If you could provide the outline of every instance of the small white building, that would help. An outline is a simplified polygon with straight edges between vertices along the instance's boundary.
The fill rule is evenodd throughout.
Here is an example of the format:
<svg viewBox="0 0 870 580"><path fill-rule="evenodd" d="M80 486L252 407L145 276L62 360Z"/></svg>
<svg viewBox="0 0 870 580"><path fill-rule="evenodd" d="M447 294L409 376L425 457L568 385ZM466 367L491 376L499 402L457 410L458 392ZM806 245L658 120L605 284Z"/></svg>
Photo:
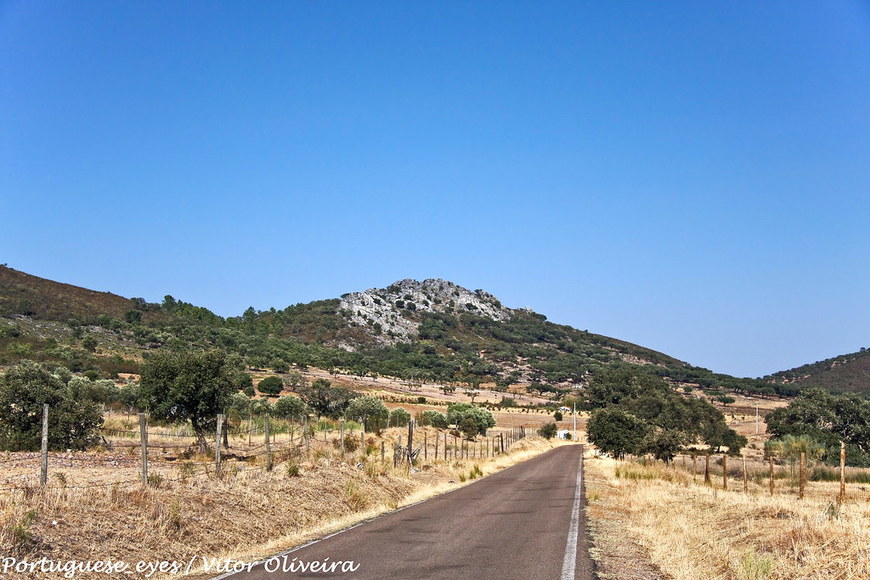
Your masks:
<svg viewBox="0 0 870 580"><path fill-rule="evenodd" d="M568 440L572 439L572 431L567 429L563 429L561 430L557 430L556 438L560 439Z"/></svg>

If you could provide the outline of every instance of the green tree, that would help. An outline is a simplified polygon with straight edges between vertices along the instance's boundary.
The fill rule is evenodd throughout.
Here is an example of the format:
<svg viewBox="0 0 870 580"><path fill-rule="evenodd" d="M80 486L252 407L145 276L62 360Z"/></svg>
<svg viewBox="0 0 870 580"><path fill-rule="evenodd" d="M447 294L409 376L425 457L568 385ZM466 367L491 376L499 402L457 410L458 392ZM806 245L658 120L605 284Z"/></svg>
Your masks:
<svg viewBox="0 0 870 580"><path fill-rule="evenodd" d="M300 372L296 371L290 371L285 377L284 381L287 388L294 392L298 392L300 388L307 386L307 382L304 376Z"/></svg>
<svg viewBox="0 0 870 580"><path fill-rule="evenodd" d="M427 410L422 413L420 422L421 426L425 426L429 425L441 429L445 429L448 425L446 415L434 410Z"/></svg>
<svg viewBox="0 0 870 580"><path fill-rule="evenodd" d="M397 408L390 412L389 419L389 425L396 427L403 427L407 426L411 418L410 414L406 410L402 408Z"/></svg>
<svg viewBox="0 0 870 580"><path fill-rule="evenodd" d="M649 429L649 425L637 417L619 408L611 407L594 411L587 424L587 439L600 450L618 459L622 459L627 454L637 454L641 449L643 440Z"/></svg>
<svg viewBox="0 0 870 580"><path fill-rule="evenodd" d="M143 364L140 384L143 397L147 400L152 418L169 422L190 421L201 451L206 452L206 437L215 429L217 416L229 406L230 397L236 390L233 380L233 371L227 364L226 354L218 349L204 352L185 352L167 351L153 353Z"/></svg>
<svg viewBox="0 0 870 580"><path fill-rule="evenodd" d="M768 440L765 444L765 457L775 456L788 460L792 463L799 459L801 453L804 453L807 459L812 462L817 460L823 457L826 451L825 445L810 436L805 434L803 435L786 435L780 438Z"/></svg>
<svg viewBox="0 0 870 580"><path fill-rule="evenodd" d="M448 424L453 424L460 428L467 437L472 438L479 434L485 434L487 429L495 426L495 419L489 411L472 405L468 403L456 403L448 406L446 419ZM465 422L467 429L463 429L463 422Z"/></svg>
<svg viewBox="0 0 870 580"><path fill-rule="evenodd" d="M551 422L544 425L538 430L538 434L548 440L556 436L557 432L557 427L555 423Z"/></svg>
<svg viewBox="0 0 870 580"><path fill-rule="evenodd" d="M280 377L273 375L263 379L258 383L257 387L260 392L269 396L276 396L280 394L284 387L284 383Z"/></svg>
<svg viewBox="0 0 870 580"><path fill-rule="evenodd" d="M319 378L310 384L297 390L301 398L309 405L319 418L325 416L336 419L343 415L351 400L360 396L352 390L342 387L333 385L326 379Z"/></svg>
<svg viewBox="0 0 870 580"><path fill-rule="evenodd" d="M765 417L768 427L768 431L774 438L780 438L790 435L806 435L823 444L827 450L827 455L832 458L839 458L839 444L841 440L847 444L847 461L853 465L870 465L870 401L853 393L837 395L815 388L805 390L786 407L777 409Z"/></svg>
<svg viewBox="0 0 870 580"><path fill-rule="evenodd" d="M266 398L262 398L258 399L252 399L252 413L255 415L268 416L272 416L274 411L274 406L270 399Z"/></svg>
<svg viewBox="0 0 870 580"><path fill-rule="evenodd" d="M36 362L24 361L0 374L0 448L12 451L37 451L41 444L43 405L49 403L49 448L54 450L63 449L83 449L96 441L98 428L103 420L100 406L91 398L92 392L86 379L74 380L67 369L52 372Z"/></svg>
<svg viewBox="0 0 870 580"><path fill-rule="evenodd" d="M291 396L282 396L275 402L272 410L275 417L286 419L298 420L300 418L309 415L312 410L299 397Z"/></svg>
<svg viewBox="0 0 870 580"><path fill-rule="evenodd" d="M122 386L118 390L118 401L130 414L135 410L141 410L147 408L147 402L142 395L140 385L137 381Z"/></svg>
<svg viewBox="0 0 870 580"><path fill-rule="evenodd" d="M97 339L90 335L87 335L82 340L82 347L87 351L93 353L96 349L99 343L98 343Z"/></svg>
<svg viewBox="0 0 870 580"><path fill-rule="evenodd" d="M680 431L671 429L654 428L648 431L647 435L641 443L640 450L643 453L650 453L657 459L669 463L688 441L686 434Z"/></svg>
<svg viewBox="0 0 870 580"><path fill-rule="evenodd" d="M233 372L232 378L235 388L242 391L247 392L248 388L253 389L253 381L251 375L245 372L238 370Z"/></svg>
<svg viewBox="0 0 870 580"><path fill-rule="evenodd" d="M374 396L363 396L351 400L347 409L346 414L349 419L359 421L363 423L367 431L380 431L387 423L389 419L389 412L387 408L381 400Z"/></svg>

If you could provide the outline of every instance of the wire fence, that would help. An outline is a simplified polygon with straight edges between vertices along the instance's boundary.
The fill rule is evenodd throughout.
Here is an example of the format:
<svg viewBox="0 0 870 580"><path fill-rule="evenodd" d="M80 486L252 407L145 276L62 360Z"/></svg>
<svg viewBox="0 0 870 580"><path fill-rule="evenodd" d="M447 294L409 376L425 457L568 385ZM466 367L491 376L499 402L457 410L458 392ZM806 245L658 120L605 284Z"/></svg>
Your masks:
<svg viewBox="0 0 870 580"><path fill-rule="evenodd" d="M272 431L269 418L262 419L262 429L255 429L251 421L246 430L238 426L227 431L225 417L218 414L216 431L207 438L211 448L202 448L203 439L180 428L149 427L145 414L139 414L140 429L104 428L100 430L101 444L97 450L48 452L49 427L45 405L41 452L18 452L0 457L0 493L22 492L25 497L38 491L55 491L137 486L158 486L170 483L186 483L202 478L219 477L227 473L270 471L280 462L309 460L326 452L348 459L379 456L382 461L392 460L394 467L406 462L409 468L439 461L490 458L507 452L514 443L526 436L526 428L519 427L470 438L463 437L457 430L418 428L413 420L388 444L387 439L365 431L356 423L341 423L331 430L307 421ZM103 481L68 481L81 476L107 478ZM167 437L178 442L150 441ZM117 480L111 477L113 468L119 470ZM131 470L138 471L138 477L132 477ZM65 469L75 470L72 477Z"/></svg>

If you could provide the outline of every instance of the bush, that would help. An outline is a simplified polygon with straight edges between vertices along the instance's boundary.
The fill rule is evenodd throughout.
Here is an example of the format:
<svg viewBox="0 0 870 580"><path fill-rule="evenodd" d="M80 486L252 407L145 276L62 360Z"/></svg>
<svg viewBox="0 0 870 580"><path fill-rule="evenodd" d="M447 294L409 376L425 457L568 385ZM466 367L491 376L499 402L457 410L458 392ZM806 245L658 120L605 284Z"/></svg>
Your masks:
<svg viewBox="0 0 870 580"><path fill-rule="evenodd" d="M374 396L363 396L351 400L347 407L346 414L349 419L363 421L367 431L379 431L386 424L389 417L389 411L380 399Z"/></svg>
<svg viewBox="0 0 870 580"><path fill-rule="evenodd" d="M345 434L344 441L345 451L351 453L355 452L359 448L360 444L359 438L355 436L350 434Z"/></svg>
<svg viewBox="0 0 870 580"><path fill-rule="evenodd" d="M103 421L100 407L93 399L94 392L91 381L80 377L72 377L68 370L61 367L54 374L38 363L25 361L0 374L0 448L13 451L34 451L40 448L44 404L49 404L49 448L54 450L63 449L84 449L97 439L97 430Z"/></svg>
<svg viewBox="0 0 870 580"><path fill-rule="evenodd" d="M258 390L262 393L271 396L276 396L281 393L284 387L282 379L277 376L269 376L259 382L257 386Z"/></svg>
<svg viewBox="0 0 870 580"><path fill-rule="evenodd" d="M407 426L411 418L410 414L406 410L402 408L398 408L393 410L390 414L389 419L389 424L396 427L402 427Z"/></svg>
<svg viewBox="0 0 870 580"><path fill-rule="evenodd" d="M425 426L429 425L441 429L447 428L448 424L446 415L437 411L431 410L427 410L422 413L420 422L421 426Z"/></svg>
<svg viewBox="0 0 870 580"><path fill-rule="evenodd" d="M447 419L447 423L457 425L467 437L471 438L478 434L485 434L487 429L495 426L495 420L490 412L484 409L465 403L456 403L448 406Z"/></svg>
<svg viewBox="0 0 870 580"><path fill-rule="evenodd" d="M538 434L548 440L556 436L557 432L557 427L555 423L547 423L538 430Z"/></svg>
<svg viewBox="0 0 870 580"><path fill-rule="evenodd" d="M284 396L279 398L275 403L272 410L275 417L285 419L297 419L309 414L310 410L303 400L294 396Z"/></svg>

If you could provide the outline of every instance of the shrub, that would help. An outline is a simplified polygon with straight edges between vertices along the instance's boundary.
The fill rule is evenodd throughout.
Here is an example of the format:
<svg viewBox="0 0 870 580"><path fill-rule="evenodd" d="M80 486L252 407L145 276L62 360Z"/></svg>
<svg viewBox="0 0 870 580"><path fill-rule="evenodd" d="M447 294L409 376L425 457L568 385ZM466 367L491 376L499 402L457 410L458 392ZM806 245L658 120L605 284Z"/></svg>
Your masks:
<svg viewBox="0 0 870 580"><path fill-rule="evenodd" d="M25 361L0 374L0 448L15 451L34 451L40 448L43 411L43 404L49 404L49 449L84 449L96 440L98 427L102 424L102 411L93 397L92 382L80 377L72 377L68 371L62 367L53 373L38 363Z"/></svg>
<svg viewBox="0 0 870 580"><path fill-rule="evenodd" d="M490 412L486 410L467 403L456 403L448 406L447 419L447 423L458 425L465 435L470 438L478 434L485 434L487 429L495 426L495 420Z"/></svg>
<svg viewBox="0 0 870 580"><path fill-rule="evenodd" d="M282 391L284 386L281 378L273 375L265 378L258 383L257 388L262 393L271 396L277 396Z"/></svg>
<svg viewBox="0 0 870 580"><path fill-rule="evenodd" d="M390 413L389 420L389 424L393 426L400 427L407 426L410 420L411 416L405 409L401 408L396 408Z"/></svg>
<svg viewBox="0 0 870 580"><path fill-rule="evenodd" d="M355 452L359 447L360 443L359 438L355 436L350 434L346 434L344 439L344 443L345 451L351 453Z"/></svg>
<svg viewBox="0 0 870 580"><path fill-rule="evenodd" d="M557 432L557 427L555 423L547 423L538 430L538 434L548 440L556 436Z"/></svg>
<svg viewBox="0 0 870 580"><path fill-rule="evenodd" d="M448 426L446 415L437 411L431 410L427 410L422 413L420 421L421 426L425 426L430 425L437 428L442 429L446 428Z"/></svg>
<svg viewBox="0 0 870 580"><path fill-rule="evenodd" d="M364 421L366 430L369 431L376 431L381 429L386 423L389 417L389 412L387 408L380 399L374 396L363 396L351 400L347 408L346 414L349 419Z"/></svg>

